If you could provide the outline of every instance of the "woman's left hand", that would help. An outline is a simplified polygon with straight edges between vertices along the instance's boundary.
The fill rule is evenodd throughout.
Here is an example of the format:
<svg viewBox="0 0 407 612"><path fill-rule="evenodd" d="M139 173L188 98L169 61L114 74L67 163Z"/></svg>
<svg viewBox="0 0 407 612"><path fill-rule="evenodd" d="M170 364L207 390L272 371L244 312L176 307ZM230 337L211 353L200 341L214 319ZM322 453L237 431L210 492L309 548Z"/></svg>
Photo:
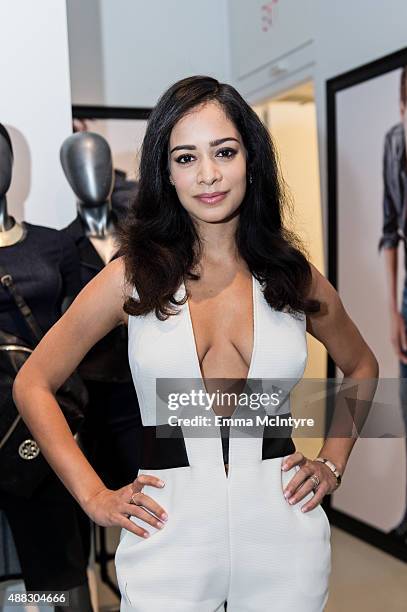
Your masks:
<svg viewBox="0 0 407 612"><path fill-rule="evenodd" d="M305 504L300 508L304 513L315 508L322 500L325 495L333 492L337 487L336 477L326 465L321 462L312 460L307 458L301 453L297 451L285 458L282 464L282 470L285 466L284 472L297 465L301 467L291 479L284 490L284 496L290 504L295 504L299 502L313 490L315 491L314 496ZM314 490L314 482L309 477L315 474L320 481L318 487Z"/></svg>

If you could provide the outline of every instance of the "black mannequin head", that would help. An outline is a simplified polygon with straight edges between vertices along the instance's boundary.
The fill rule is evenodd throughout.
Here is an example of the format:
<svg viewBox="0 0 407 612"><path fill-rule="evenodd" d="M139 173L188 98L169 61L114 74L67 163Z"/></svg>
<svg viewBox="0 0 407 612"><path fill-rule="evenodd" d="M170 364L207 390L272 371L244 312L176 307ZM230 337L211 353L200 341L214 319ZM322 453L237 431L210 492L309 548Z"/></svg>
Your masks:
<svg viewBox="0 0 407 612"><path fill-rule="evenodd" d="M89 206L97 206L109 200L112 192L114 179L112 159L110 148L106 140L98 134L90 132L78 132L68 137L64 142L60 151L61 163L66 177L70 185L80 202Z"/></svg>
<svg viewBox="0 0 407 612"><path fill-rule="evenodd" d="M10 137L5 127L0 123L0 198L4 197L10 186L12 176L13 156L13 151Z"/></svg>

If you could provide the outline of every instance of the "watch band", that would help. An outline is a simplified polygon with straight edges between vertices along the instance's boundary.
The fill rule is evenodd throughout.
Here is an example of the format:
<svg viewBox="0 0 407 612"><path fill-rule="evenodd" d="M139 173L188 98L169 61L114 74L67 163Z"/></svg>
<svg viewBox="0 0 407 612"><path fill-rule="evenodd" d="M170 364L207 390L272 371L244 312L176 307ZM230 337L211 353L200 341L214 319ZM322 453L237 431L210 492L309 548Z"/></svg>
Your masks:
<svg viewBox="0 0 407 612"><path fill-rule="evenodd" d="M338 487L341 483L342 476L341 475L333 462L325 458L321 457L318 457L314 460L324 463L332 472L335 476L337 480L337 485Z"/></svg>

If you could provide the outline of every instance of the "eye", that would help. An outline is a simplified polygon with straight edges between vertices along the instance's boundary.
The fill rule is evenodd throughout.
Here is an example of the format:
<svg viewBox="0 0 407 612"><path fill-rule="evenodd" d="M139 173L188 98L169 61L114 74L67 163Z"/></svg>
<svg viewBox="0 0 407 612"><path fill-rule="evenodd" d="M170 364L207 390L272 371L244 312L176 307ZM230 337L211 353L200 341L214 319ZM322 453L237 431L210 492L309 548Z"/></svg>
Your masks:
<svg viewBox="0 0 407 612"><path fill-rule="evenodd" d="M194 157L192 155L188 154L184 154L180 156L174 161L182 165L186 165L184 164L189 163L189 161L183 162L182 159Z"/></svg>
<svg viewBox="0 0 407 612"><path fill-rule="evenodd" d="M231 148L223 148L225 149L221 149L218 153L227 153L227 155L222 155L222 157L231 158L235 156L237 152L237 151Z"/></svg>

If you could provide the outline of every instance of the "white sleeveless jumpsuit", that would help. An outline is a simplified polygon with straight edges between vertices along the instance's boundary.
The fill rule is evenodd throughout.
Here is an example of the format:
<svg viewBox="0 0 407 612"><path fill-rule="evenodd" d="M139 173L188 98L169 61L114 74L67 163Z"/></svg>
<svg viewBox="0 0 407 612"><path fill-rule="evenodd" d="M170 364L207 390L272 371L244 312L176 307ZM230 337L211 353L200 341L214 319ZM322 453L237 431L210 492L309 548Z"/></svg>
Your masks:
<svg viewBox="0 0 407 612"><path fill-rule="evenodd" d="M154 469L154 455L138 472L157 476L165 482L163 489L145 485L143 492L156 500L168 512L168 520L162 529L157 529L134 516L130 520L150 531L150 538L142 538L123 528L115 557L116 574L122 597L120 610L143 612L212 612L223 610L227 601L227 612L323 612L328 596L328 585L331 567L330 524L321 505L303 514L300 507L313 496L313 491L292 507L283 496L283 489L299 467L283 472L281 466L283 458L295 451L292 440L288 452L266 452L262 437L236 435L231 425L229 440L229 474L225 472L220 431L216 436L186 437L181 441L185 454L175 457L161 448L158 469ZM153 313L140 317L128 316L129 360L145 430L154 432L156 424L156 378L181 378L202 379L188 304L184 303L178 314L160 322ZM301 379L307 359L306 317L295 318L288 313L272 309L265 300L260 283L253 277L254 346L247 379ZM186 294L183 283L175 296L178 300Z"/></svg>

